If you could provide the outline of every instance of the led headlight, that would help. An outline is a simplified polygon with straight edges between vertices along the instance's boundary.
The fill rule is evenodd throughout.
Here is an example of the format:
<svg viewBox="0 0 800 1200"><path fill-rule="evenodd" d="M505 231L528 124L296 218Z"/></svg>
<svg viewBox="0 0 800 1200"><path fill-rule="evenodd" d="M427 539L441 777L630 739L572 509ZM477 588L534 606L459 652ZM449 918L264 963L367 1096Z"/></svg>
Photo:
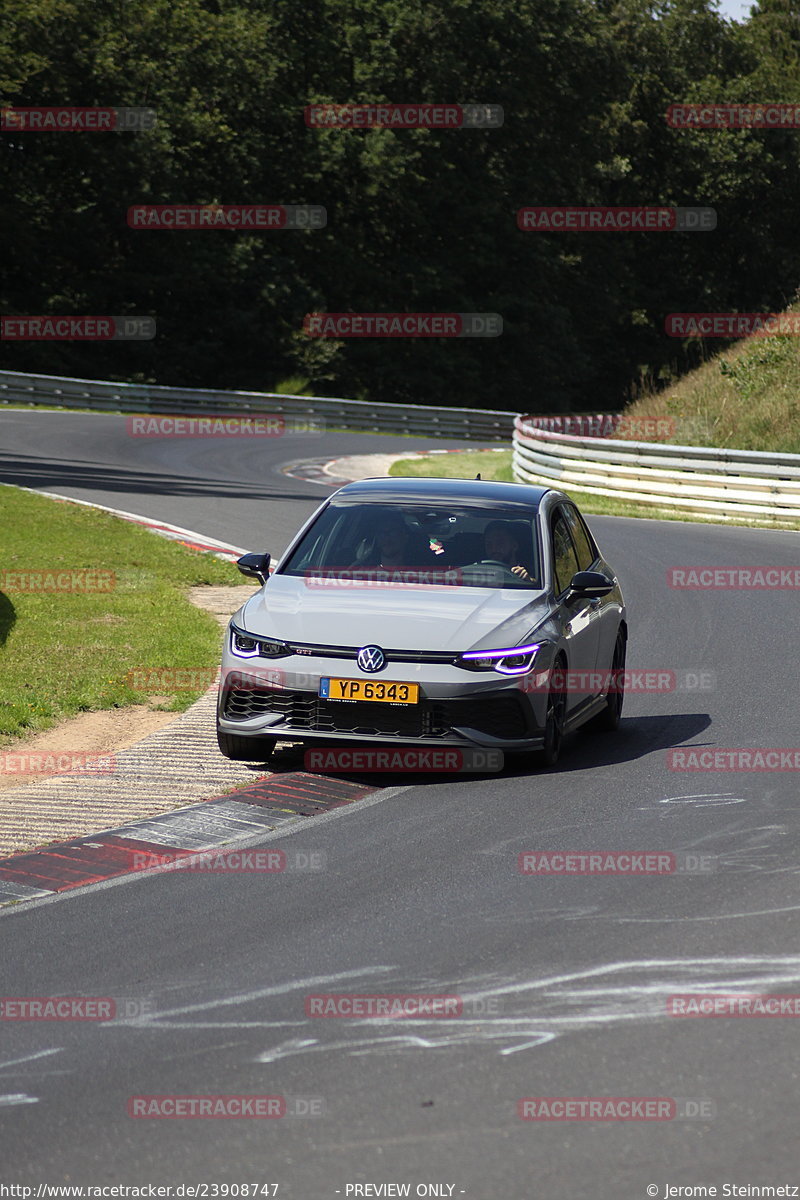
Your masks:
<svg viewBox="0 0 800 1200"><path fill-rule="evenodd" d="M525 675L532 669L537 653L541 647L540 642L502 649L467 652L461 655L462 665L468 669L483 671L493 670L506 675Z"/></svg>
<svg viewBox="0 0 800 1200"><path fill-rule="evenodd" d="M262 657L267 658L277 658L289 656L292 652L286 644L279 640L252 636L245 633L232 626L231 631L231 650L237 657L248 658Z"/></svg>

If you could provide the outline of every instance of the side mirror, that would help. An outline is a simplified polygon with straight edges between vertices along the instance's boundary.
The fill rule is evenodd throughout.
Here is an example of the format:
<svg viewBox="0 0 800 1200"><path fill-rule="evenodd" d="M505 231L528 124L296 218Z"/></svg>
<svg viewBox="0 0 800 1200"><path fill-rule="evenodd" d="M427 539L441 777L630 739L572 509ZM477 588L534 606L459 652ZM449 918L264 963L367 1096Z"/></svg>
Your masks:
<svg viewBox="0 0 800 1200"><path fill-rule="evenodd" d="M568 599L578 596L584 598L597 598L602 597L610 593L616 585L600 572L596 571L578 571L573 577L568 588Z"/></svg>
<svg viewBox="0 0 800 1200"><path fill-rule="evenodd" d="M262 554L256 553L248 553L239 558L236 564L240 572L248 578L258 580L260 584L265 584L269 577L270 554L266 552Z"/></svg>

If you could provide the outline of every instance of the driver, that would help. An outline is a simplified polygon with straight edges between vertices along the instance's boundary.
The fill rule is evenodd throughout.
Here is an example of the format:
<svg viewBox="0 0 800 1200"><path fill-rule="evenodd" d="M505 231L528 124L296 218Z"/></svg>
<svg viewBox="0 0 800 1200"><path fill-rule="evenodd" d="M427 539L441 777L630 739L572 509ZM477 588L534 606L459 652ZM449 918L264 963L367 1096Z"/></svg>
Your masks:
<svg viewBox="0 0 800 1200"><path fill-rule="evenodd" d="M485 551L487 558L503 563L518 577L528 581L531 577L527 569L519 563L520 556L520 548L517 534L506 522L499 520L492 520L486 527L484 531Z"/></svg>
<svg viewBox="0 0 800 1200"><path fill-rule="evenodd" d="M390 510L378 514L379 525L376 531L374 545L371 552L359 561L353 564L353 568L376 566L383 568L400 567L408 566L412 550L411 537L403 516L398 512Z"/></svg>

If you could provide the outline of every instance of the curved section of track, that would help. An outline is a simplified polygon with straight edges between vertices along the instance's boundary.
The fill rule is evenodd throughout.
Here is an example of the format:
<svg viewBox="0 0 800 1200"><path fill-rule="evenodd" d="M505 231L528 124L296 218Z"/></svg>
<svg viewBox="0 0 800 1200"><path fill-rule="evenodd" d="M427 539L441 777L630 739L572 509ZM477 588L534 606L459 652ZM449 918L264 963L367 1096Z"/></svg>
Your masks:
<svg viewBox="0 0 800 1200"><path fill-rule="evenodd" d="M794 1184L796 1180L796 1035L792 1019L677 1019L667 1014L667 997L679 992L800 994L797 772L670 771L668 749L798 746L796 665L800 658L796 591L673 591L665 575L669 566L797 565L798 534L592 517L590 523L622 579L630 612L630 666L675 669L684 690L627 696L620 734L579 736L558 772L527 774L511 768L495 779L417 779L274 838L277 845L317 855L323 869L271 875L174 873L106 884L0 917L4 996L116 996L131 1015L102 1023L4 1021L0 1077L0 1131L8 1180L106 1184L146 1178L155 1183L278 1182L278 1196L322 1200L357 1184L440 1185L440 1196L615 1200L645 1196L647 1185L705 1183ZM278 551L325 491L280 473L281 462L313 456L425 447L424 441L337 434L293 446L131 441L124 436L124 418L10 412L0 414L0 480L73 494L198 530L230 543ZM283 1095L289 1110L280 1120L160 1120L128 1116L132 1095ZM657 876L524 875L517 869L520 852L656 851L697 869ZM517 1111L523 1097L658 1097L679 1102L674 1116L660 1121L523 1121ZM442 994L461 998L459 1012L402 1019L313 1016L310 995ZM708 1102L695 1119L678 1115L685 1100Z"/></svg>

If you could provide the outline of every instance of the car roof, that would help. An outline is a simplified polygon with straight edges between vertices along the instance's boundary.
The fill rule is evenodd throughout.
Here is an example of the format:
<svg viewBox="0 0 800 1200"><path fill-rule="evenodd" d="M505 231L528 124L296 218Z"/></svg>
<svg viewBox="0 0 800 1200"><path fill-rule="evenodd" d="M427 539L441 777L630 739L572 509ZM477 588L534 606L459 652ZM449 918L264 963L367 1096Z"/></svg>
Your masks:
<svg viewBox="0 0 800 1200"><path fill-rule="evenodd" d="M452 503L463 501L470 503L483 502L490 506L494 504L512 506L518 505L537 509L542 498L552 489L532 485L471 479L443 478L391 477L362 480L347 484L332 495L329 500L338 503L368 503L439 502Z"/></svg>

